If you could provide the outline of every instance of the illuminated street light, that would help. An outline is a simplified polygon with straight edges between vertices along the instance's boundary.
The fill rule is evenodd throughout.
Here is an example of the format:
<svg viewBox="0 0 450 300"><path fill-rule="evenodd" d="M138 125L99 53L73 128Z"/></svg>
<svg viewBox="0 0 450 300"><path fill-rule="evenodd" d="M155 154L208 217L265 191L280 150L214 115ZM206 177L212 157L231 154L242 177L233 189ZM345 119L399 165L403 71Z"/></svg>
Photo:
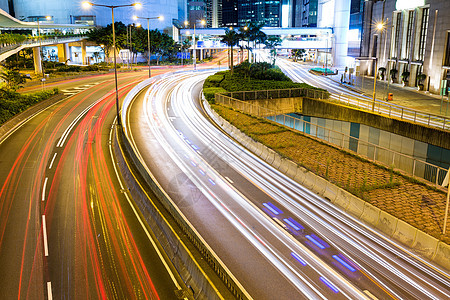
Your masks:
<svg viewBox="0 0 450 300"><path fill-rule="evenodd" d="M115 84L116 103L116 107L117 121L119 126L121 125L121 121L119 111L119 106L118 85L117 75L116 56L115 35L114 9L114 8L135 6L134 7L137 9L139 9L143 6L139 3L135 3L123 5L105 5L92 3L92 2L91 2L86 1L82 2L82 7L86 9L90 8L92 6L96 6L109 8L111 9L112 17L112 21L113 43L113 52L114 62Z"/></svg>
<svg viewBox="0 0 450 300"><path fill-rule="evenodd" d="M196 44L195 37L196 21L194 21L193 28L193 65L195 71L196 69ZM206 23L207 22L203 19L200 21L201 25L205 25ZM186 21L184 23L186 27L189 23L190 22Z"/></svg>
<svg viewBox="0 0 450 300"><path fill-rule="evenodd" d="M149 21L153 19L157 19L162 20L164 19L163 16L153 17L143 17L133 16L133 19L136 20L141 19L145 19L147 20L148 34L148 77L151 78L151 41L150 28Z"/></svg>

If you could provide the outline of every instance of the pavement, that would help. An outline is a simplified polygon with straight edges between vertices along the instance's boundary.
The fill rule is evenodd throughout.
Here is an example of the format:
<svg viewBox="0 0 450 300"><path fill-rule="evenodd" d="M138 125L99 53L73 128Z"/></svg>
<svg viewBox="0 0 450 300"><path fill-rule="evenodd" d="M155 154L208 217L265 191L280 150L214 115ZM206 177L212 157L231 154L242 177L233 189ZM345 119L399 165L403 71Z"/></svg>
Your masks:
<svg viewBox="0 0 450 300"><path fill-rule="evenodd" d="M389 101L390 103L407 107L420 111L438 115L450 115L450 103L447 96L436 95L427 91L418 91L416 87L403 87L402 84L394 83L387 83L387 80L377 80L376 87L376 98L382 100L386 100L388 92L393 94L393 101ZM352 76L353 84L341 83L342 85L347 87L352 90L371 97L373 96L373 89L374 81L373 77L365 76ZM336 82L340 83L341 75L344 74L344 69L338 69L339 71L337 75L328 75L327 78Z"/></svg>

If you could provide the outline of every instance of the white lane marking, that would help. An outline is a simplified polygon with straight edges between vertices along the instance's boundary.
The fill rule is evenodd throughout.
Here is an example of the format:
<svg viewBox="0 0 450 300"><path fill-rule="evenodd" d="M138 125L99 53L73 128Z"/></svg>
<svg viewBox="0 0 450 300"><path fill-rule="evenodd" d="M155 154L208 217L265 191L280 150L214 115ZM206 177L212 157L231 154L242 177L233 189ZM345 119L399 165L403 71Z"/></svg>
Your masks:
<svg viewBox="0 0 450 300"><path fill-rule="evenodd" d="M51 169L55 159L57 155L57 153L55 153L53 157L49 166L49 169Z"/></svg>
<svg viewBox="0 0 450 300"><path fill-rule="evenodd" d="M48 254L48 248L47 239L46 224L45 215L42 215L42 222L43 232L44 248L44 254L47 258Z"/></svg>
<svg viewBox="0 0 450 300"><path fill-rule="evenodd" d="M44 181L42 193L42 201L46 200L45 199L45 194L47 182L48 181L48 177L46 177Z"/></svg>
<svg viewBox="0 0 450 300"><path fill-rule="evenodd" d="M63 133L58 143L57 142L57 147L62 147L68 135L72 129L83 116L95 105L106 97L106 95L95 102L91 104L82 111L69 125Z"/></svg>
<svg viewBox="0 0 450 300"><path fill-rule="evenodd" d="M152 237L141 219L132 202L127 193L123 193L127 200L134 213L136 218L144 231L147 237L151 241L152 245L159 257L164 266L173 282L178 289L181 289L181 287L175 277L175 276L161 253ZM116 176L120 186L123 191L125 188L120 177L116 164L118 164L114 157L112 146L113 139L112 134L113 136L113 131L111 128L110 132L109 143L109 147L111 158ZM117 117L116 117L113 122L114 125L117 121Z"/></svg>
<svg viewBox="0 0 450 300"><path fill-rule="evenodd" d="M51 282L47 282L47 286L48 300L52 300L52 293Z"/></svg>
<svg viewBox="0 0 450 300"><path fill-rule="evenodd" d="M88 88L85 87L75 87L71 89L76 90L81 90L79 91L84 90Z"/></svg>
<svg viewBox="0 0 450 300"><path fill-rule="evenodd" d="M234 183L229 177L225 176L225 179L231 183L232 185Z"/></svg>

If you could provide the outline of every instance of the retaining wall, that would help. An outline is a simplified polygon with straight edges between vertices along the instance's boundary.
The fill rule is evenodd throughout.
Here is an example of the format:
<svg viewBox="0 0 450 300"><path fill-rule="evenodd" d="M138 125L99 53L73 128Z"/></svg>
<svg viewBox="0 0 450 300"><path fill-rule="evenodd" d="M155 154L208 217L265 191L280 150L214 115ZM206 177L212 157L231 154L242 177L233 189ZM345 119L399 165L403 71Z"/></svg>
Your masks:
<svg viewBox="0 0 450 300"><path fill-rule="evenodd" d="M303 98L302 111L295 111L305 115L358 123L377 128L420 141L447 149L450 149L450 132L433 127L429 127L417 124L394 118L391 118L367 111L349 107L335 103L331 103L326 101L322 101L318 99Z"/></svg>
<svg viewBox="0 0 450 300"><path fill-rule="evenodd" d="M334 204L368 224L378 229L386 235L413 249L420 255L432 261L449 270L450 270L450 245L446 244L391 215L381 210L333 184L291 161L282 157L271 149L260 143L255 141L243 133L224 119L211 109L208 103L204 101L205 108L210 117L223 129L231 136L262 159L273 166L281 172L309 189L320 196L330 200Z"/></svg>

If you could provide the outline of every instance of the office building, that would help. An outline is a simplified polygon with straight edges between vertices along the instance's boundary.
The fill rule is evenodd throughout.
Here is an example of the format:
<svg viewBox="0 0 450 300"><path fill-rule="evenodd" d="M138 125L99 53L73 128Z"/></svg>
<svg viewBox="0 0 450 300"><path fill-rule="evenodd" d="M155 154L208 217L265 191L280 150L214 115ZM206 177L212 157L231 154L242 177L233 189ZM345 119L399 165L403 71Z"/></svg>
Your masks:
<svg viewBox="0 0 450 300"><path fill-rule="evenodd" d="M244 26L252 22L259 24L263 24L267 27L281 27L281 9L280 0L264 0L260 1L246 0L238 0L238 26Z"/></svg>
<svg viewBox="0 0 450 300"><path fill-rule="evenodd" d="M450 1L446 0L388 0L384 1L365 1L364 28L361 55L367 59L361 61L361 73L375 74L375 58L378 63L378 68L382 67L387 69L388 75L391 68L397 70L394 82L400 83L404 81L406 86L421 86L426 90L437 93L448 93L445 89L450 73L450 19L448 15L450 8ZM419 74L424 74L426 79L420 79Z"/></svg>

